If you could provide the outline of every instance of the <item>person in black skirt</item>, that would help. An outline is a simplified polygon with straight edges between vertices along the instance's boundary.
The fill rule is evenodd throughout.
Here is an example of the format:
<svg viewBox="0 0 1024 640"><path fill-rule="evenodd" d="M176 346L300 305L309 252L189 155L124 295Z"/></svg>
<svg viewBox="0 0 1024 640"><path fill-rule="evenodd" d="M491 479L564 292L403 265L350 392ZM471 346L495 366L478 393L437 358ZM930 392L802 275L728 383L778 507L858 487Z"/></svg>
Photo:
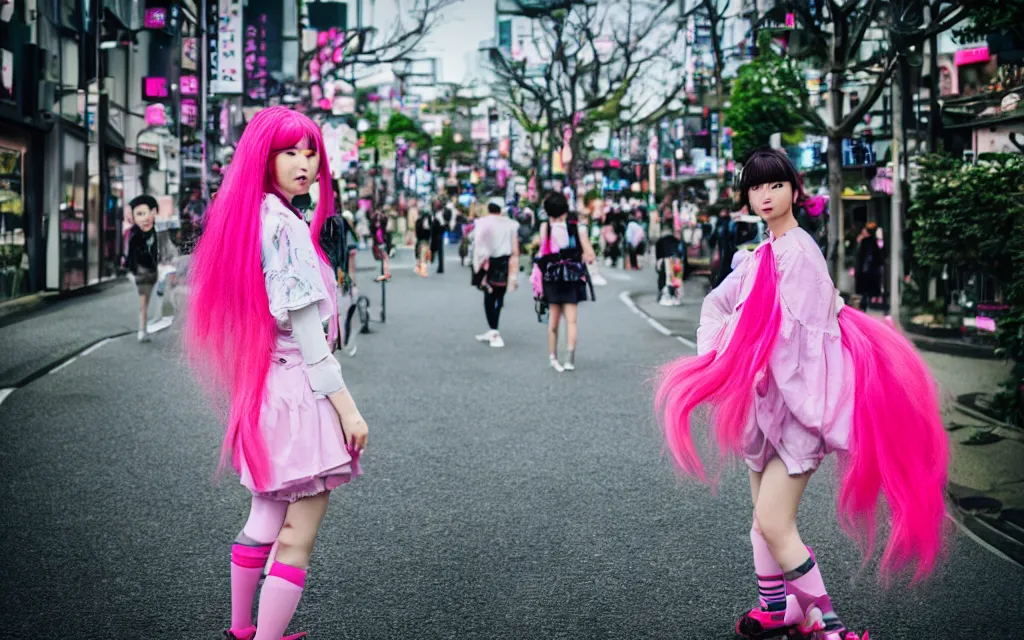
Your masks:
<svg viewBox="0 0 1024 640"><path fill-rule="evenodd" d="M578 334L577 321L578 303L594 298L592 284L586 265L594 262L595 254L585 225L579 225L576 220L569 218L569 207L565 196L553 192L545 200L543 206L549 219L540 226L541 247L538 262L543 281L543 299L550 307L548 341L550 366L559 372L575 370L575 356ZM564 315L567 327L567 356L564 365L559 363L557 353L559 326Z"/></svg>

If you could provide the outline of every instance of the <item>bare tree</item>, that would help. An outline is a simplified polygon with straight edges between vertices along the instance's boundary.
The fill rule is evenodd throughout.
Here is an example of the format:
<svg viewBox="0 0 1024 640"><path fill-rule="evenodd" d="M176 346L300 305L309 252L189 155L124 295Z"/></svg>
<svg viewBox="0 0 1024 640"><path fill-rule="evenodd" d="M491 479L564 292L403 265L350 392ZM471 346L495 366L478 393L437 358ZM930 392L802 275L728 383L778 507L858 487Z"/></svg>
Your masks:
<svg viewBox="0 0 1024 640"><path fill-rule="evenodd" d="M353 25L346 29L337 29L329 36L325 36L326 42L302 55L300 73L306 83L318 83L321 95L327 92L327 84L341 81L355 87L359 80L356 76L359 71L371 70L375 67L406 61L422 52L423 41L437 24L444 9L459 3L463 0L414 0L410 3L394 0L396 8L396 18L382 30L373 26Z"/></svg>
<svg viewBox="0 0 1024 640"><path fill-rule="evenodd" d="M814 127L826 132L829 142L827 152L830 206L834 223L835 261L832 265L833 277L837 282L845 264L842 158L842 140L852 135L856 127L881 96L897 67L899 56L912 46L919 46L933 35L947 30L967 17L963 4L952 2L942 8L928 27L909 31L901 29L904 11L919 0L828 0L822 1L795 0L766 15L766 20L778 21L780 12L793 11L801 45L790 50L791 55L814 60L827 73L828 93L828 122L814 109L802 108L802 114ZM848 82L860 79L868 88L864 97L847 111L844 96ZM872 40L875 49L864 56L865 43L873 30L882 32L882 37Z"/></svg>
<svg viewBox="0 0 1024 640"><path fill-rule="evenodd" d="M645 76L659 65L672 67L666 56L680 36L674 19L679 5L675 0L647 0L563 1L553 10L539 12L535 2L509 0L522 10L521 15L531 18L529 31L521 39L543 63L531 66L525 59L511 59L497 51L491 58L496 80L493 93L498 100L510 110L527 132L543 131L552 149L561 148L566 142L571 155L565 167L568 180L574 184L584 163L584 141L599 126L618 127L651 123L678 108L684 87L682 74L676 74L671 83L658 83ZM537 143L531 138L531 147L535 153L535 167L539 167Z"/></svg>

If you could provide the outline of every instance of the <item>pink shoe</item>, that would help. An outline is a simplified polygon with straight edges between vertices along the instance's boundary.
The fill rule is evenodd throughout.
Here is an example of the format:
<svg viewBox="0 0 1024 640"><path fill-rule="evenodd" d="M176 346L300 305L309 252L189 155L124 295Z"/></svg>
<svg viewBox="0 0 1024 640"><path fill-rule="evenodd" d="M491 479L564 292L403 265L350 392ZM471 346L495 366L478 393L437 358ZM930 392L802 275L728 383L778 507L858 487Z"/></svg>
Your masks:
<svg viewBox="0 0 1024 640"><path fill-rule="evenodd" d="M781 611L769 611L764 607L755 608L742 616L736 623L736 633L741 636L750 640L759 640L790 635L791 631L804 620L804 616L795 595L787 595L786 600L786 609Z"/></svg>
<svg viewBox="0 0 1024 640"><path fill-rule="evenodd" d="M255 637L256 631L255 625L248 628L237 630L233 630L229 629L224 631L225 637L226 640L251 640ZM284 636L281 640L298 640L307 636L308 632L302 632L292 635Z"/></svg>
<svg viewBox="0 0 1024 640"><path fill-rule="evenodd" d="M862 637L854 632L848 631L840 622L837 628L828 629L823 620L823 615L820 609L812 605L808 610L804 619L796 628L793 637L798 640L870 640L867 630Z"/></svg>

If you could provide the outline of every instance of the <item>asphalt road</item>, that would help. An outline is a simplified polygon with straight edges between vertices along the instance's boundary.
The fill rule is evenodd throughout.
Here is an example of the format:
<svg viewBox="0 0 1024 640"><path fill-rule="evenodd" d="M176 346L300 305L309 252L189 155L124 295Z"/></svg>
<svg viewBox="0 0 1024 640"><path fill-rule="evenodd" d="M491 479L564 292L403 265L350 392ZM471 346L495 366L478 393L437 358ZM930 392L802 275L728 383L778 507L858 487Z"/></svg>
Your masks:
<svg viewBox="0 0 1024 640"><path fill-rule="evenodd" d="M372 431L362 479L336 491L318 541L303 600L292 627L316 639L523 638L731 639L734 618L756 600L748 537L751 508L745 473L738 465L724 472L717 496L702 485L678 478L665 456L651 415L649 382L657 365L684 351L683 345L654 331L617 299L621 289L653 289L651 272L613 278L582 311L578 371L559 375L547 367L546 336L526 291L510 295L502 324L506 349L491 349L472 340L485 326L480 294L469 287L469 272L449 262L447 274L423 280L400 268L388 290L387 324L362 337L356 358L342 358L345 376ZM233 476L214 481L221 427L180 360L175 327L145 346L123 337L14 392L0 408L0 638L215 639L229 620L229 546L247 515L247 494ZM958 533L941 572L922 587L881 589L871 572L859 572L859 555L835 524L831 463L811 481L799 518L805 538L815 549L839 612L850 624L882 640L1017 638L1024 625L1024 572Z"/></svg>

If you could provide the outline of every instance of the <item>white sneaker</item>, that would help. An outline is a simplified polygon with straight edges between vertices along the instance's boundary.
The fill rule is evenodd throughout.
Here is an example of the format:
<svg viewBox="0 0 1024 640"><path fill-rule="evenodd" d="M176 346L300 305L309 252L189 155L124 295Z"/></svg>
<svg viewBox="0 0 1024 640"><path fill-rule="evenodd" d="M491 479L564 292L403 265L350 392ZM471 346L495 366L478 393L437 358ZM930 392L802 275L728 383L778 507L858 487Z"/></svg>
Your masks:
<svg viewBox="0 0 1024 640"><path fill-rule="evenodd" d="M664 296L659 299L659 306L674 306L674 303L671 298L667 296Z"/></svg>
<svg viewBox="0 0 1024 640"><path fill-rule="evenodd" d="M550 365L556 372L561 373L565 371L565 369L557 360L557 359L552 357L549 360Z"/></svg>
<svg viewBox="0 0 1024 640"><path fill-rule="evenodd" d="M571 372L571 371L575 371L576 369L575 365L571 362L567 361L563 366L564 371Z"/></svg>
<svg viewBox="0 0 1024 640"><path fill-rule="evenodd" d="M352 340L349 345L343 348L343 352L350 357L355 357L357 350L357 344Z"/></svg>
<svg viewBox="0 0 1024 640"><path fill-rule="evenodd" d="M505 344L502 338L499 334L495 333L494 337L490 341L490 347L495 348L501 348L505 346Z"/></svg>
<svg viewBox="0 0 1024 640"><path fill-rule="evenodd" d="M484 342L490 342L498 335L498 331L490 330L484 333L476 335L475 338L477 341Z"/></svg>
<svg viewBox="0 0 1024 640"><path fill-rule="evenodd" d="M138 341L141 343L147 343L151 341L150 335L144 330L140 330L138 333Z"/></svg>

